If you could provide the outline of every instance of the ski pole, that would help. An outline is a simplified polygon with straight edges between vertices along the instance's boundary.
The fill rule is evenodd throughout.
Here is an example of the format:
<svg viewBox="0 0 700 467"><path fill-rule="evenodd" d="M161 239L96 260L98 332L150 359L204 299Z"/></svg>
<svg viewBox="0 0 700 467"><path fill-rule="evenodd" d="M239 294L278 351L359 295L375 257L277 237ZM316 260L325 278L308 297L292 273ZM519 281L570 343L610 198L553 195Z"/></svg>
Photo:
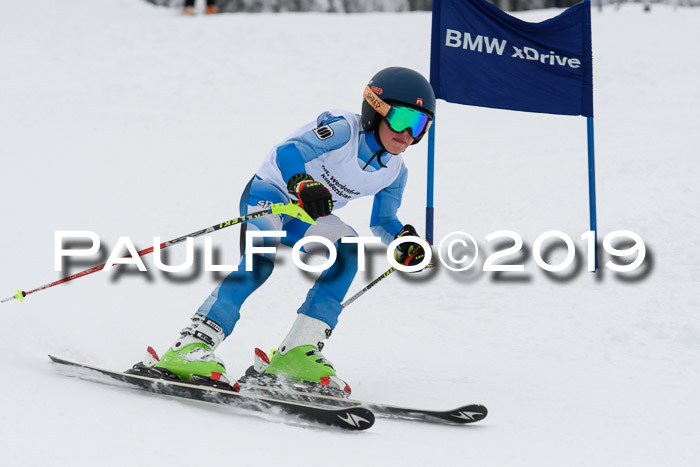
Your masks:
<svg viewBox="0 0 700 467"><path fill-rule="evenodd" d="M348 306L378 283L391 274L397 270L395 267L392 267L389 269L366 286L364 288L340 305L344 308Z"/></svg>
<svg viewBox="0 0 700 467"><path fill-rule="evenodd" d="M397 270L395 267L392 267L378 277L357 293L347 300L340 305L344 308L348 306L357 299L378 283L391 274ZM434 267L434 262L432 257L425 269Z"/></svg>
<svg viewBox="0 0 700 467"><path fill-rule="evenodd" d="M282 203L273 204L268 209L238 217L189 234L178 238L161 243L159 248L163 249L167 247L184 241L189 237L195 238L215 231L235 225L247 222L256 218L269 215L285 214L299 219L304 222L315 225L315 221L295 202L293 201L286 204ZM18 289L16 294L12 296L0 301L1 304L15 299L22 301L28 295L96 272L101 270L107 265L104 263L72 275L25 292ZM154 251L154 247L152 246L137 252L138 256L143 256L149 254Z"/></svg>

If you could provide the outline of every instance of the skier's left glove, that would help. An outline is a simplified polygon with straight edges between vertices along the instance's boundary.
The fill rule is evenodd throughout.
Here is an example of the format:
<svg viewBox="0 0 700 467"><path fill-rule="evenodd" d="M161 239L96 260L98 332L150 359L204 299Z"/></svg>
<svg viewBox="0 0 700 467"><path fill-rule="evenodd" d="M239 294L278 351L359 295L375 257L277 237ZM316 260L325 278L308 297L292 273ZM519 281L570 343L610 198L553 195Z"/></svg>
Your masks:
<svg viewBox="0 0 700 467"><path fill-rule="evenodd" d="M333 208L332 196L329 190L323 183L315 181L310 175L302 173L292 176L288 183L288 191L299 199L299 206L307 212L314 219L330 215Z"/></svg>
<svg viewBox="0 0 700 467"><path fill-rule="evenodd" d="M405 266L413 266L421 263L425 257L425 251L422 245L416 242L409 242L407 241L397 246L394 253L394 256L397 262ZM405 224L402 229L395 237L395 239L406 236L412 236L419 237L414 227L409 224ZM420 270L421 272L427 265Z"/></svg>

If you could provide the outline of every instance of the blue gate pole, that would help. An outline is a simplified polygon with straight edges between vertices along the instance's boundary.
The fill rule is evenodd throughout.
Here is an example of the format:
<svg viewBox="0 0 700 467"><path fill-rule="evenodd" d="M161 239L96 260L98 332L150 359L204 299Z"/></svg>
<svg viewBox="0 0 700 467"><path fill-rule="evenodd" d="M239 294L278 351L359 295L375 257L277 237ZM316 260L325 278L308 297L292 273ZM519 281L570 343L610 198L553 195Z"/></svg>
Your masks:
<svg viewBox="0 0 700 467"><path fill-rule="evenodd" d="M597 242L598 238L597 225L596 202L595 181L595 162L594 139L594 124L593 117L587 117L588 163L589 187L589 201L590 223L590 230L594 232L594 245L593 249L594 253L594 272L598 270L598 249ZM602 10L602 1L598 0L598 3ZM588 2L591 0L583 0Z"/></svg>
<svg viewBox="0 0 700 467"><path fill-rule="evenodd" d="M598 266L598 257L597 242L598 238L597 225L596 202L595 181L595 165L594 142L594 130L593 117L587 117L588 151L588 164L589 186L589 199L590 221L590 230L594 232L594 243L595 269L597 272Z"/></svg>
<svg viewBox="0 0 700 467"><path fill-rule="evenodd" d="M433 117L433 122L428 134L428 152L427 175L427 191L426 214L426 239L430 245L433 245L434 219L434 166L434 153L435 131L435 117Z"/></svg>

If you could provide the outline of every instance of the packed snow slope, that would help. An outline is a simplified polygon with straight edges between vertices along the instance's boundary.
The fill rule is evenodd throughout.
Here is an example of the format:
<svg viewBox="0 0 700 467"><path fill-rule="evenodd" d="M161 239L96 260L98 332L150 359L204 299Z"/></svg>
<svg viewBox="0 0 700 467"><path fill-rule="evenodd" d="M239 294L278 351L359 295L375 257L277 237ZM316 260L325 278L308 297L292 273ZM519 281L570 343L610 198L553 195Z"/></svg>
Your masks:
<svg viewBox="0 0 700 467"><path fill-rule="evenodd" d="M535 263L530 252L537 236L555 228L574 238L583 267L588 214L585 119L438 104L436 187L436 240L456 230L470 233L483 248L475 269L458 274L443 267L422 275L392 275L346 310L324 352L361 399L440 409L475 401L489 406L490 416L476 427L450 427L379 420L371 431L355 435L233 409L213 408L67 377L46 358L51 353L115 369L128 369L150 344L163 352L218 281L216 274L198 271L165 276L147 259L148 274L133 268L99 273L2 305L0 428L3 466L61 465L195 465L202 462L241 465L413 465L550 466L697 466L700 366L698 217L700 168L698 139L700 10L655 6L645 15L640 5L626 5L593 12L598 218L601 238L615 230L631 230L645 239L649 252L641 271L628 274L570 268L550 278ZM0 148L3 172L0 193L2 224L0 283L3 298L63 277L54 270L54 231L91 230L101 237L106 255L121 236L128 236L142 249L156 236L169 240L238 215L238 196L271 145L327 108L360 109L362 91L370 76L383 67L401 64L429 74L430 14L229 14L191 18L135 0L5 1L0 19ZM295 269L285 248L272 278L246 302L238 328L218 351L235 377L252 362L253 348L278 346L314 278ZM411 147L404 156L411 174L399 218L424 230L426 144ZM494 247L484 237L504 228L521 234L529 250L508 259L525 264L525 272L496 275L479 270ZM212 234L223 264L238 261L238 228ZM363 235L369 235L369 198L337 212ZM371 265L352 285L352 294L388 267L381 250L373 250ZM520 13L522 19L536 22L558 14L558 9ZM95 254L71 265L69 274L106 260ZM184 259L184 247L176 246L167 260L176 265ZM564 259L560 248L549 262Z"/></svg>

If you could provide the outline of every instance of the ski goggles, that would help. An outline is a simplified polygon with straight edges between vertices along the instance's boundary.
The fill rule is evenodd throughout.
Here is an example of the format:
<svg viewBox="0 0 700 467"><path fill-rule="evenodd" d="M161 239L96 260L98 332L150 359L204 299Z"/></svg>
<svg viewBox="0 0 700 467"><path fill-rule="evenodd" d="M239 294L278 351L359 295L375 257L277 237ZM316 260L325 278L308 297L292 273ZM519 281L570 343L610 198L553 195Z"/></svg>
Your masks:
<svg viewBox="0 0 700 467"><path fill-rule="evenodd" d="M378 97L374 90L367 86L364 95L365 101L369 103L378 113L384 117L387 123L392 130L398 133L410 128L411 135L415 139L424 134L429 128L432 122L432 117L426 113L410 107L389 104Z"/></svg>
<svg viewBox="0 0 700 467"><path fill-rule="evenodd" d="M391 106L391 108L385 117L385 119L392 130L398 133L400 133L409 128L412 136L415 139L422 135L429 127L432 119L425 113L412 108L401 106Z"/></svg>

